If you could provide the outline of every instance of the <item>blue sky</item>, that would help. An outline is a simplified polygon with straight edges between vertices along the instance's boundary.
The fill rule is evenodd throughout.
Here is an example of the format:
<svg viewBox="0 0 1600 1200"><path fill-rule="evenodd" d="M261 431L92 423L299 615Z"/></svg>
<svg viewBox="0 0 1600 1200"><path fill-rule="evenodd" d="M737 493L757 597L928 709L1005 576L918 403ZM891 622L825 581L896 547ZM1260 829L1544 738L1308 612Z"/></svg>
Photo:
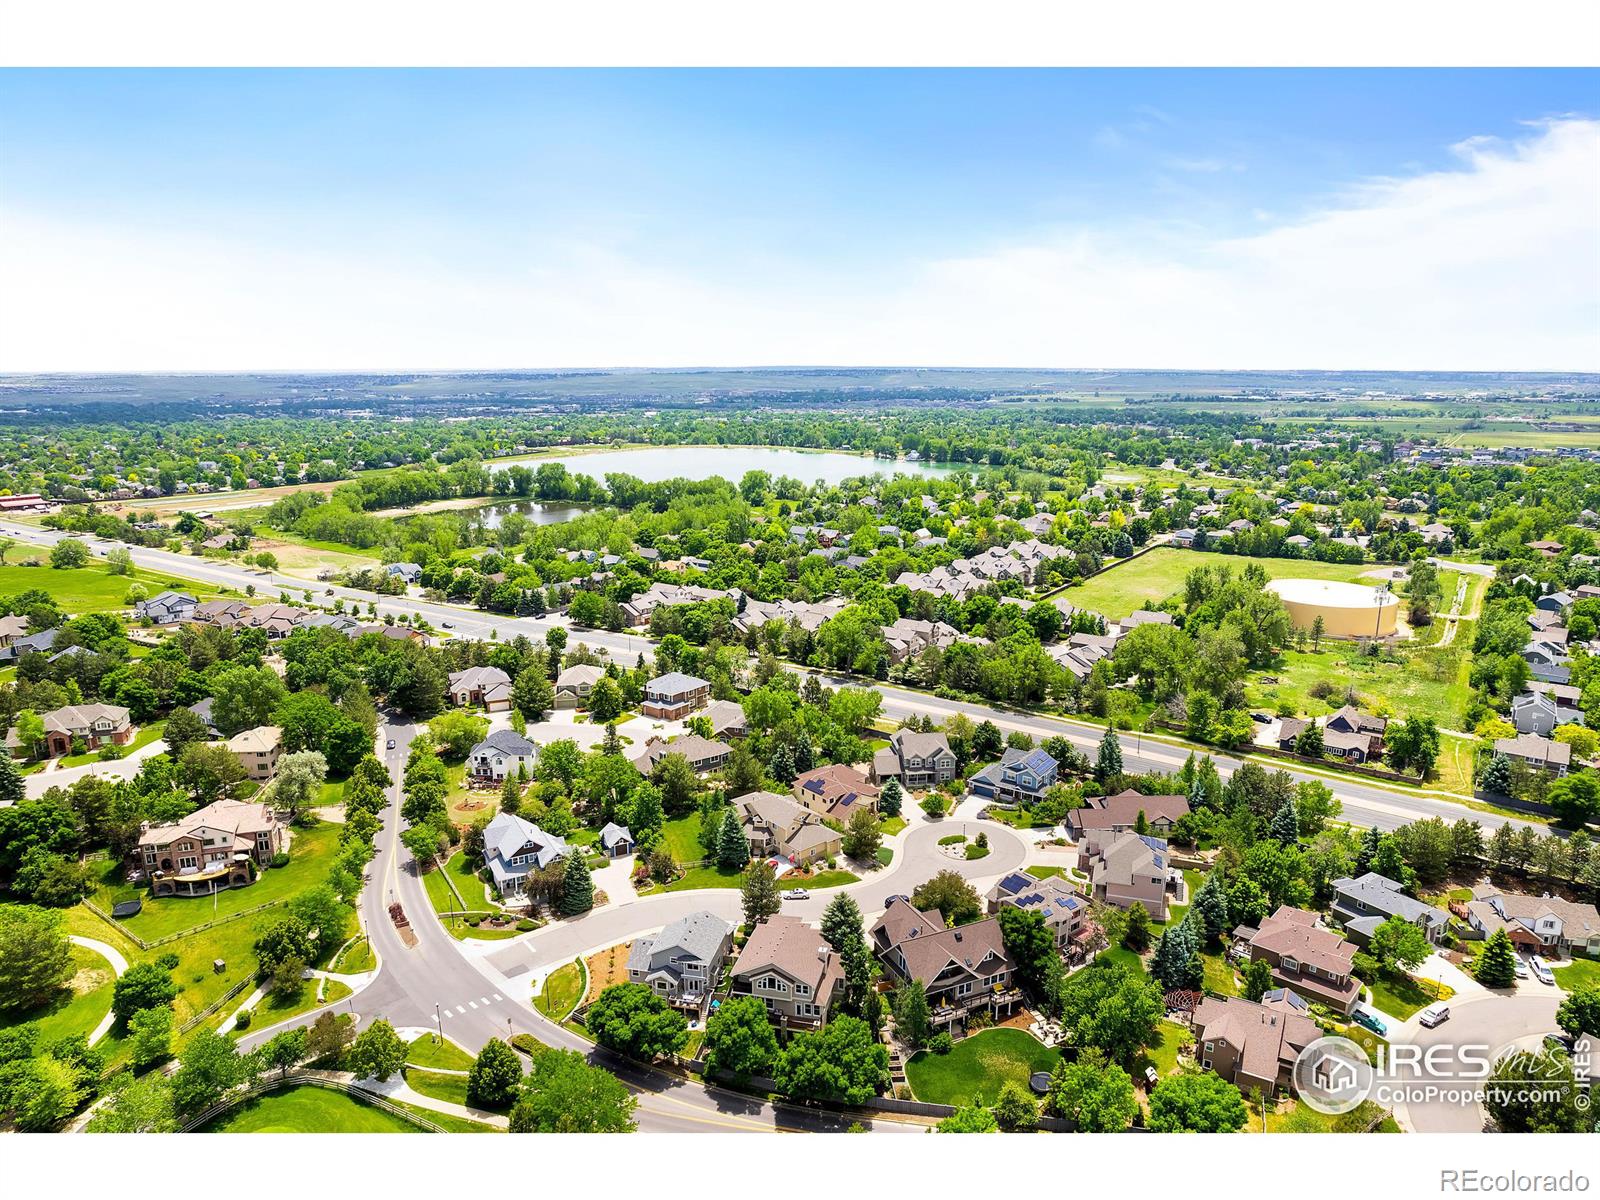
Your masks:
<svg viewBox="0 0 1600 1200"><path fill-rule="evenodd" d="M1595 217L1597 74L1582 71L1159 71L13 71L0 74L0 265L35 303L0 310L0 369L596 366L830 362L1045 366L1600 367L1600 217ZM1462 288L1483 293L1475 312L1462 311Z"/></svg>

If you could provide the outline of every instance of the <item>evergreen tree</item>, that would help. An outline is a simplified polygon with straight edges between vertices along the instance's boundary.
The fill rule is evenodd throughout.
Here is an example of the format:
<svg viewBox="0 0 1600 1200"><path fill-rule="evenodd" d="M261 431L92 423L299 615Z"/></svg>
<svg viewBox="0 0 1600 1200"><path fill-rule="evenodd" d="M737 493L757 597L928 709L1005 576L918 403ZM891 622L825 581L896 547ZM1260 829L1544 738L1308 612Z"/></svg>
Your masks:
<svg viewBox="0 0 1600 1200"><path fill-rule="evenodd" d="M508 773L503 785L500 802L500 810L505 813L514 814L520 810L522 792L521 787L516 778Z"/></svg>
<svg viewBox="0 0 1600 1200"><path fill-rule="evenodd" d="M1094 775L1100 783L1105 784L1121 775L1123 771L1123 761L1120 741L1114 729L1108 727L1100 741Z"/></svg>
<svg viewBox="0 0 1600 1200"><path fill-rule="evenodd" d="M725 811L718 831L715 857L717 865L724 870L739 870L749 861L749 845L736 811L730 807Z"/></svg>
<svg viewBox="0 0 1600 1200"><path fill-rule="evenodd" d="M602 753L609 756L622 754L622 746L615 721L609 721L605 727L605 732L602 742Z"/></svg>
<svg viewBox="0 0 1600 1200"><path fill-rule="evenodd" d="M1512 773L1510 761L1505 755L1495 753L1488 763L1479 782L1479 787L1481 791L1503 796L1510 796L1512 786Z"/></svg>
<svg viewBox="0 0 1600 1200"><path fill-rule="evenodd" d="M1509 988L1515 986L1515 951L1504 929L1495 929L1486 941L1477 961L1474 971L1475 978L1487 988Z"/></svg>
<svg viewBox="0 0 1600 1200"><path fill-rule="evenodd" d="M746 923L753 926L763 919L774 915L779 911L781 904L773 868L763 860L751 864L745 872L742 888L742 906Z"/></svg>
<svg viewBox="0 0 1600 1200"><path fill-rule="evenodd" d="M1382 834L1376 827L1369 827L1363 833L1356 858L1354 874L1358 877L1372 869L1372 863L1377 854L1381 844Z"/></svg>
<svg viewBox="0 0 1600 1200"><path fill-rule="evenodd" d="M843 954L847 946L864 944L863 917L857 902L847 893L841 892L832 899L826 907L821 920L821 931L824 938L836 952Z"/></svg>
<svg viewBox="0 0 1600 1200"><path fill-rule="evenodd" d="M1197 990L1203 985L1203 964L1200 957L1200 940L1193 921L1187 916L1178 925L1167 930L1158 946L1153 965L1155 974L1165 990Z"/></svg>
<svg viewBox="0 0 1600 1200"><path fill-rule="evenodd" d="M8 751L0 748L0 806L16 805L23 801L25 794L23 777Z"/></svg>
<svg viewBox="0 0 1600 1200"><path fill-rule="evenodd" d="M1192 911L1198 916L1207 944L1214 945L1218 943L1222 934L1229 929L1229 913L1226 893L1220 874L1214 870L1207 874L1202 884L1192 899Z"/></svg>
<svg viewBox="0 0 1600 1200"><path fill-rule="evenodd" d="M914 979L896 988L893 996L892 1007L899 1037L914 1049L926 1044L931 1032L931 1014L923 985Z"/></svg>
<svg viewBox="0 0 1600 1200"><path fill-rule="evenodd" d="M1151 921L1148 913L1143 904L1135 904L1128 911L1122 942L1125 947L1140 954L1149 947L1151 940Z"/></svg>
<svg viewBox="0 0 1600 1200"><path fill-rule="evenodd" d="M878 806L880 814L886 818L892 818L900 816L903 803L903 792L898 781L891 777L885 784L880 794Z"/></svg>
<svg viewBox="0 0 1600 1200"><path fill-rule="evenodd" d="M1299 826L1298 811L1293 795L1286 796L1274 815L1270 827L1270 836L1283 845L1290 846L1297 844L1299 836Z"/></svg>
<svg viewBox="0 0 1600 1200"><path fill-rule="evenodd" d="M561 916L576 916L590 911L594 905L594 884L581 850L575 850L566 855L564 866L561 892L556 908Z"/></svg>

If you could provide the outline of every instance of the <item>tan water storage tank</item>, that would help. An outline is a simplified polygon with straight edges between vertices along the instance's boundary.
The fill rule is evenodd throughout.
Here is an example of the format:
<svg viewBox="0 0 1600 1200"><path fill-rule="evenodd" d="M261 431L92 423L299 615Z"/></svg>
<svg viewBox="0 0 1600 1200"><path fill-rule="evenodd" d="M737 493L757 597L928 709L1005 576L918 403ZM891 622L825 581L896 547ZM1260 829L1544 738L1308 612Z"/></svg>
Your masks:
<svg viewBox="0 0 1600 1200"><path fill-rule="evenodd" d="M1272 581L1266 586L1280 597L1296 629L1311 630L1318 616L1323 618L1325 635L1336 637L1386 637L1396 634L1399 599L1392 593L1376 587L1336 581L1292 578Z"/></svg>

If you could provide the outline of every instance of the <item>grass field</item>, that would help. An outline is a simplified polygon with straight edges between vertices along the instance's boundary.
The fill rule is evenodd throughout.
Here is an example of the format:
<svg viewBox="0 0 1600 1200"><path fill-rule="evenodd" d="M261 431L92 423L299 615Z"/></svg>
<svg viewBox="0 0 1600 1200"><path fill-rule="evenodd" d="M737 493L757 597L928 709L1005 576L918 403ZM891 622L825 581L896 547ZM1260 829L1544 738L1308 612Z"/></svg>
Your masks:
<svg viewBox="0 0 1600 1200"><path fill-rule="evenodd" d="M437 1034L424 1034L409 1043L406 1060L408 1064L426 1069L437 1069L449 1071L465 1071L470 1069L474 1062L473 1057L454 1043L447 1039L441 1042Z"/></svg>
<svg viewBox="0 0 1600 1200"><path fill-rule="evenodd" d="M110 1010L114 978L111 963L94 951L74 944L70 949L74 975L66 986L60 989L52 1000L42 1007L0 1018L0 1030L27 1024L36 1025L40 1045L45 1045L64 1037L91 1033Z"/></svg>
<svg viewBox="0 0 1600 1200"><path fill-rule="evenodd" d="M1587 959L1575 959L1566 965L1553 968L1553 973L1559 986L1564 990L1570 991L1583 984L1600 985L1600 962Z"/></svg>
<svg viewBox="0 0 1600 1200"><path fill-rule="evenodd" d="M413 1123L340 1092L310 1085L290 1088L254 1099L229 1112L201 1129L204 1133L414 1133L427 1131Z"/></svg>
<svg viewBox="0 0 1600 1200"><path fill-rule="evenodd" d="M221 593L216 587L136 567L125 575L112 575L103 562L94 562L82 568L61 570L46 566L32 567L13 563L0 567L0 596L9 596L31 589L44 590L70 615L102 610L127 608L126 593L134 582L143 583L151 595L167 589L185 591L204 601ZM37 552L42 561L46 552L41 549Z"/></svg>
<svg viewBox="0 0 1600 1200"><path fill-rule="evenodd" d="M1115 620L1141 608L1148 608L1181 591L1188 572L1202 565L1230 567L1237 575L1250 562L1260 563L1271 578L1306 578L1358 582L1364 573L1375 569L1371 564L1344 565L1304 560L1260 558L1160 547L1091 578L1081 586L1068 588L1061 596L1077 607L1085 608Z"/></svg>
<svg viewBox="0 0 1600 1200"><path fill-rule="evenodd" d="M404 1070L405 1081L412 1089L420 1094L434 1099L465 1106L467 1105L467 1075L450 1074L407 1066Z"/></svg>
<svg viewBox="0 0 1600 1200"><path fill-rule="evenodd" d="M328 970L345 974L358 974L373 970L376 966L376 959L368 939L364 935L349 943L337 953Z"/></svg>
<svg viewBox="0 0 1600 1200"><path fill-rule="evenodd" d="M680 864L698 861L706 856L699 840L699 816L696 814L667 821L662 827L663 843L675 861Z"/></svg>
<svg viewBox="0 0 1600 1200"><path fill-rule="evenodd" d="M1248 706L1274 711L1283 702L1293 706L1298 715L1320 716L1342 706L1345 686L1353 686L1367 709L1386 715L1429 717L1446 729L1459 729L1469 698L1471 623L1465 623L1465 629L1450 646L1395 653L1376 658L1360 655L1353 645L1326 642L1320 652L1285 651L1280 663L1249 677L1246 690ZM1321 682L1339 689L1325 699L1311 695L1312 689Z"/></svg>
<svg viewBox="0 0 1600 1200"><path fill-rule="evenodd" d="M1140 1067L1140 1074L1144 1065L1153 1066L1161 1077L1173 1073L1177 1068L1179 1050L1186 1040L1192 1044L1193 1039L1186 1027L1174 1022L1163 1020L1158 1024L1157 1031L1160 1038L1159 1044L1145 1049Z"/></svg>
<svg viewBox="0 0 1600 1200"><path fill-rule="evenodd" d="M1045 1046L1025 1030L999 1027L959 1040L947 1056L921 1051L906 1063L907 1079L918 1101L959 1106L969 1104L994 1105L1001 1088L1009 1080L1027 1087L1030 1073L1052 1071L1061 1058L1059 1051Z"/></svg>
<svg viewBox="0 0 1600 1200"><path fill-rule="evenodd" d="M263 870L250 887L223 890L212 897L176 897L154 898L143 896L143 911L123 921L128 931L149 942L237 912L288 899L321 880L337 844L340 826L325 822L309 828L294 829L288 865ZM105 907L117 900L140 897L143 889L112 883L103 888L97 900Z"/></svg>
<svg viewBox="0 0 1600 1200"><path fill-rule="evenodd" d="M547 977L534 1003L538 1010L557 1022L564 1019L575 1009L585 993L585 976L582 968L576 961L558 968Z"/></svg>
<svg viewBox="0 0 1600 1200"><path fill-rule="evenodd" d="M1384 974L1369 985L1373 1006L1384 1013L1403 1021L1437 999L1447 999L1454 991L1431 980L1402 975Z"/></svg>

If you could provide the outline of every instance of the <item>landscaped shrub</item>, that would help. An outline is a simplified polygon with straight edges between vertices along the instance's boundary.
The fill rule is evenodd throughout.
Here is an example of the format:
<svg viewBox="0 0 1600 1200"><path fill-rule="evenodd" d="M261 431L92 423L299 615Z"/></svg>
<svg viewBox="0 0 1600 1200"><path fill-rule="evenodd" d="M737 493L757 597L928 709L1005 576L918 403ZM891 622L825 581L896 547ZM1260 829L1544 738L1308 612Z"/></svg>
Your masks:
<svg viewBox="0 0 1600 1200"><path fill-rule="evenodd" d="M943 1055L950 1053L953 1048L953 1040L951 1034L947 1031L942 1031L931 1038L929 1042L929 1048L934 1054Z"/></svg>
<svg viewBox="0 0 1600 1200"><path fill-rule="evenodd" d="M286 866L290 860L290 855L286 852L279 852L272 857L271 862L272 867L279 868Z"/></svg>
<svg viewBox="0 0 1600 1200"><path fill-rule="evenodd" d="M516 925L517 930L523 932L531 931L539 927L535 921L527 918L523 918L518 921Z"/></svg>
<svg viewBox="0 0 1600 1200"><path fill-rule="evenodd" d="M158 957L155 961L157 966L165 970L171 971L176 970L180 963L180 957L175 953L171 952L167 952Z"/></svg>
<svg viewBox="0 0 1600 1200"><path fill-rule="evenodd" d="M239 1030L245 1030L249 1028L253 1019L253 1012L250 1010L243 1010L236 1015L235 1024L235 1028Z"/></svg>

